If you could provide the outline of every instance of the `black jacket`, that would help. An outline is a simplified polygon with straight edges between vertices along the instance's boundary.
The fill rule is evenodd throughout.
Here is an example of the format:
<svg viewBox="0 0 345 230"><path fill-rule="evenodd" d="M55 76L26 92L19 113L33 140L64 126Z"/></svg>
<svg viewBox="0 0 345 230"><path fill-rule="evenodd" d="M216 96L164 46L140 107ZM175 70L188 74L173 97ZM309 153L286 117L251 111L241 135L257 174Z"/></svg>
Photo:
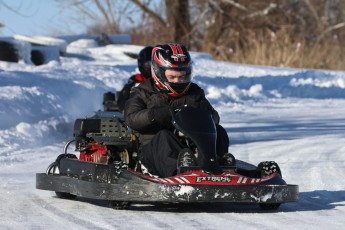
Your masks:
<svg viewBox="0 0 345 230"><path fill-rule="evenodd" d="M154 118L154 110L159 107L168 105L171 109L171 111L186 106L191 106L191 107L204 109L210 111L214 120L218 125L219 121L219 117L218 112L214 109L206 98L203 90L195 83L191 83L190 87L184 96L177 98L171 97L157 88L152 78L148 79L148 80L136 87L132 88L130 96L125 105L124 114L127 125L131 128L136 131L142 144L146 144L157 132L163 129L173 129L172 123L162 124L158 123Z"/></svg>
<svg viewBox="0 0 345 230"><path fill-rule="evenodd" d="M147 80L147 77L146 77L140 73L139 73L132 75L129 79L127 83L119 93L117 101L118 110L121 112L124 110L124 106L130 95L130 91L137 83L141 83Z"/></svg>

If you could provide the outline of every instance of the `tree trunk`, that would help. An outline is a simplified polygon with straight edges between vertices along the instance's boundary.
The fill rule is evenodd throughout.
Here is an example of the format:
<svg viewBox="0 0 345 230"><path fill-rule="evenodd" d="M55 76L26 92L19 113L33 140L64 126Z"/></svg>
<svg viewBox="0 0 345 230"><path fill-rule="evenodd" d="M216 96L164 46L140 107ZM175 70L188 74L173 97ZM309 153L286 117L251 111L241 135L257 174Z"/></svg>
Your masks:
<svg viewBox="0 0 345 230"><path fill-rule="evenodd" d="M224 19L223 11L219 11L219 9L213 9L214 13L213 12L213 17L210 21L212 22L207 28L205 31L204 36L202 51L207 53L214 54L216 53L216 49L218 45L218 41L220 36L223 34L224 30L224 25L226 22ZM231 8L229 6L218 3L220 4L219 8L225 10L229 10L225 7Z"/></svg>
<svg viewBox="0 0 345 230"><path fill-rule="evenodd" d="M189 47L191 38L190 37L191 26L190 22L189 5L189 0L166 0L166 4L167 26L167 32L170 36L173 42L180 43L181 43Z"/></svg>

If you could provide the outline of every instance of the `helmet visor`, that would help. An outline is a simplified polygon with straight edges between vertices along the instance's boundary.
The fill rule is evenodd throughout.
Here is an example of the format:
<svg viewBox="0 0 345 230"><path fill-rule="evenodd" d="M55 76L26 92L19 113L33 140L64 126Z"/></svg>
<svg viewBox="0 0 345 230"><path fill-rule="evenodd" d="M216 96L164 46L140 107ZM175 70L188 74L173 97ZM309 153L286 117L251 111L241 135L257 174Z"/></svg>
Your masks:
<svg viewBox="0 0 345 230"><path fill-rule="evenodd" d="M191 74L186 72L187 71L181 71L174 69L167 69L165 72L165 78L164 80L170 83L189 83L191 80Z"/></svg>

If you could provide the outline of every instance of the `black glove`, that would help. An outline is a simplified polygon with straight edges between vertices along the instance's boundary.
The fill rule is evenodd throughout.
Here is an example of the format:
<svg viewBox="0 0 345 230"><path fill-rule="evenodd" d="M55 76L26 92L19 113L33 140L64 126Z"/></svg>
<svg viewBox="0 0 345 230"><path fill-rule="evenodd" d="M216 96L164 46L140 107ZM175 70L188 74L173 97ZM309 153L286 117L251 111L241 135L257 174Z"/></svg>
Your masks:
<svg viewBox="0 0 345 230"><path fill-rule="evenodd" d="M188 107L206 109L207 111L207 108L205 108L204 103L203 97L200 95L186 95L176 99L171 103L171 105L174 110L183 108L184 107Z"/></svg>
<svg viewBox="0 0 345 230"><path fill-rule="evenodd" d="M159 123L162 127L171 127L172 121L172 113L170 107L166 105L166 106L157 107L152 109L153 113L153 121L155 121Z"/></svg>
<svg viewBox="0 0 345 230"><path fill-rule="evenodd" d="M187 96L182 96L184 97L177 98L172 100L171 105L172 109L175 111L182 108L187 106L186 99L185 97Z"/></svg>

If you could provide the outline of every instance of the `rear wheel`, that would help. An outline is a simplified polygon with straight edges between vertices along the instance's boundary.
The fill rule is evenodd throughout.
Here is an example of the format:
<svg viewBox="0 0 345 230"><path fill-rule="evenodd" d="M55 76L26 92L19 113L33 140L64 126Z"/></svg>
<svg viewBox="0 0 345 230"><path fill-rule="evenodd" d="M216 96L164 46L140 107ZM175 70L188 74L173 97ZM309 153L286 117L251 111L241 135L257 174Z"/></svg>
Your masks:
<svg viewBox="0 0 345 230"><path fill-rule="evenodd" d="M56 161L51 164L48 168L46 172L48 174L60 174L60 172L59 168L61 159L65 158L76 159L78 158L73 154L61 154L57 157ZM59 192L55 192L57 197L60 198L64 199L68 199L72 200L76 198L76 195L70 194L71 193Z"/></svg>
<svg viewBox="0 0 345 230"><path fill-rule="evenodd" d="M65 158L76 159L77 159L76 155L72 154L67 154L67 153L65 154L60 154L54 162L49 165L46 171L46 174L50 175L51 174L60 174L60 163L61 159Z"/></svg>
<svg viewBox="0 0 345 230"><path fill-rule="evenodd" d="M278 173L281 177L282 175L279 165L276 162L272 161L265 161L258 164L257 171L261 179L269 176L273 174L274 173ZM280 207L281 203L259 203L259 207L263 210L276 210Z"/></svg>
<svg viewBox="0 0 345 230"><path fill-rule="evenodd" d="M68 199L72 200L76 198L76 195L70 194L71 193L59 192L55 192L57 197L60 198L64 199Z"/></svg>

